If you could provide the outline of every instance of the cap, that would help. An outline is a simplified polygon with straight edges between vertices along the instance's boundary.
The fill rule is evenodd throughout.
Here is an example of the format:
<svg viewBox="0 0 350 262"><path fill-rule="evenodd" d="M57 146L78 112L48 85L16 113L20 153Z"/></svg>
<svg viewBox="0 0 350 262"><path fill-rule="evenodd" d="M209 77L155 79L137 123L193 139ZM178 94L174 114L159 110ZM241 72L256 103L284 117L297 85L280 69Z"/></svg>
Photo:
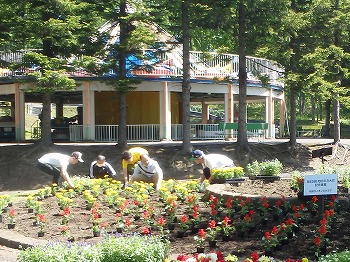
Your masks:
<svg viewBox="0 0 350 262"><path fill-rule="evenodd" d="M82 153L77 151L76 151L72 153L71 156L72 157L73 157L79 161L80 162L84 162L82 158Z"/></svg>
<svg viewBox="0 0 350 262"><path fill-rule="evenodd" d="M191 161L192 160L196 160L194 159L202 158L204 154L203 151L199 150L194 150L192 153Z"/></svg>

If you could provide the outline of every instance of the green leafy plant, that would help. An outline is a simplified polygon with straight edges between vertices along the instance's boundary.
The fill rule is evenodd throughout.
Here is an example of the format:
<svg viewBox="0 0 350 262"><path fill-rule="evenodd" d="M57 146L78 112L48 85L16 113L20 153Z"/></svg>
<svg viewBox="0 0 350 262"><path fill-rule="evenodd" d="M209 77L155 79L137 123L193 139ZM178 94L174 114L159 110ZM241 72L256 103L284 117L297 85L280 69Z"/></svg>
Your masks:
<svg viewBox="0 0 350 262"><path fill-rule="evenodd" d="M170 248L170 242L158 236L148 236L132 235L134 236L122 237L112 237L104 239L101 243L95 244L84 242L86 243L73 243L61 242L53 243L51 242L45 246L34 246L21 251L18 257L19 262L23 262L58 261L64 256L65 261L140 261L154 262L165 261L169 254Z"/></svg>
<svg viewBox="0 0 350 262"><path fill-rule="evenodd" d="M252 176L256 176L260 175L265 176L276 176L280 175L283 169L283 165L282 164L278 159L273 159L275 160L261 162L255 161L252 163L247 164L246 168L247 172L248 175Z"/></svg>
<svg viewBox="0 0 350 262"><path fill-rule="evenodd" d="M244 176L244 169L241 167L227 167L223 168L216 168L211 171L212 178L215 179L227 179L238 178Z"/></svg>

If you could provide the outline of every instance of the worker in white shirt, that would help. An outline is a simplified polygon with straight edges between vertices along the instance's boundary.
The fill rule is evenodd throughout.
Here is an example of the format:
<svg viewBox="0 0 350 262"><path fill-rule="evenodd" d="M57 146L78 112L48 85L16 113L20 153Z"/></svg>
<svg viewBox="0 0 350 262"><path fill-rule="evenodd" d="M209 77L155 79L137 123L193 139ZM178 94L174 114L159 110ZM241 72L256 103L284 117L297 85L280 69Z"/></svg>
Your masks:
<svg viewBox="0 0 350 262"><path fill-rule="evenodd" d="M131 177L130 182L139 181L141 181L149 183L153 183L156 190L160 189L163 178L163 172L158 163L158 162L150 158L148 158L137 162L132 176Z"/></svg>

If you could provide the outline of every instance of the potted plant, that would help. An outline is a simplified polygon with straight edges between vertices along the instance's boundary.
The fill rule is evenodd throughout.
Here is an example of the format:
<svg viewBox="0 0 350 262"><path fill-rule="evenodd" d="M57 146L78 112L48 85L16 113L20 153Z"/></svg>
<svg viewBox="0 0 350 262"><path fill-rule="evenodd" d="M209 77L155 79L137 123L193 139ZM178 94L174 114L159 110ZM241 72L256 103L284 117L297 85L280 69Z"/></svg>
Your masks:
<svg viewBox="0 0 350 262"><path fill-rule="evenodd" d="M282 164L277 158L273 160L261 162L255 161L252 163L247 164L246 168L249 178L254 180L255 179L262 179L268 181L272 181L279 180L280 178L279 174L280 175L283 169L283 165Z"/></svg>
<svg viewBox="0 0 350 262"><path fill-rule="evenodd" d="M9 222L8 225L8 229L12 229L15 228L15 211L16 210L12 209L9 211L8 218Z"/></svg>
<svg viewBox="0 0 350 262"><path fill-rule="evenodd" d="M230 181L235 182L233 181L240 182L241 182L245 180L246 179L242 178L244 175L244 169L241 167L233 166L235 167L228 167L216 168L212 169L211 174L211 183L224 183L229 180Z"/></svg>
<svg viewBox="0 0 350 262"><path fill-rule="evenodd" d="M37 214L36 217L37 223L39 227L38 236L39 237L43 237L44 235L44 229L46 221L46 219L44 215L42 214Z"/></svg>
<svg viewBox="0 0 350 262"><path fill-rule="evenodd" d="M183 215L182 215L179 221L179 229L177 233L177 237L184 237L185 233L189 227L189 220L187 215L185 214Z"/></svg>
<svg viewBox="0 0 350 262"><path fill-rule="evenodd" d="M311 200L307 201L306 205L309 212L314 216L317 214L318 208L318 200L317 196L312 196Z"/></svg>
<svg viewBox="0 0 350 262"><path fill-rule="evenodd" d="M207 234L206 235L207 240L208 238L209 243L209 247L215 247L217 242L218 228L216 225L216 221L215 220L211 220L208 224L208 228L206 230Z"/></svg>
<svg viewBox="0 0 350 262"><path fill-rule="evenodd" d="M196 241L197 245L197 253L204 253L204 242L206 237L206 233L204 229L200 229L198 233L198 235L194 236L194 240Z"/></svg>
<svg viewBox="0 0 350 262"><path fill-rule="evenodd" d="M222 233L222 238L224 241L228 241L232 239L232 232L233 234L236 230L236 228L230 223L231 221L226 215L223 220L220 223L220 230Z"/></svg>
<svg viewBox="0 0 350 262"><path fill-rule="evenodd" d="M278 239L277 238L277 234L272 234L269 232L265 232L265 233L262 239L262 245L264 249L266 257L267 256L272 256L273 253L275 249L279 243Z"/></svg>

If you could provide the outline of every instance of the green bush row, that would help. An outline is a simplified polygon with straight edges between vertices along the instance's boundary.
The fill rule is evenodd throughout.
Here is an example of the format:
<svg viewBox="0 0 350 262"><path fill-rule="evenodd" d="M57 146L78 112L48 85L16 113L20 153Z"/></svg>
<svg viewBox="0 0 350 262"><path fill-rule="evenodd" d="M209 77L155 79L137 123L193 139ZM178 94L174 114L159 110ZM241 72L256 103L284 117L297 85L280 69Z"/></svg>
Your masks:
<svg viewBox="0 0 350 262"><path fill-rule="evenodd" d="M113 236L107 236L101 243L95 244L88 243L52 242L44 246L34 246L21 251L18 258L19 262L41 262L45 261L56 262L74 262L79 261L102 262L132 262L136 261L151 262L162 262L169 256L170 246L170 242L158 236L149 236L134 235L122 237Z"/></svg>
<svg viewBox="0 0 350 262"><path fill-rule="evenodd" d="M246 172L248 176L256 176L260 175L265 176L276 176L280 175L283 169L283 166L281 162L277 159L274 160L261 162L255 161L251 163L247 164L246 168L247 172Z"/></svg>

